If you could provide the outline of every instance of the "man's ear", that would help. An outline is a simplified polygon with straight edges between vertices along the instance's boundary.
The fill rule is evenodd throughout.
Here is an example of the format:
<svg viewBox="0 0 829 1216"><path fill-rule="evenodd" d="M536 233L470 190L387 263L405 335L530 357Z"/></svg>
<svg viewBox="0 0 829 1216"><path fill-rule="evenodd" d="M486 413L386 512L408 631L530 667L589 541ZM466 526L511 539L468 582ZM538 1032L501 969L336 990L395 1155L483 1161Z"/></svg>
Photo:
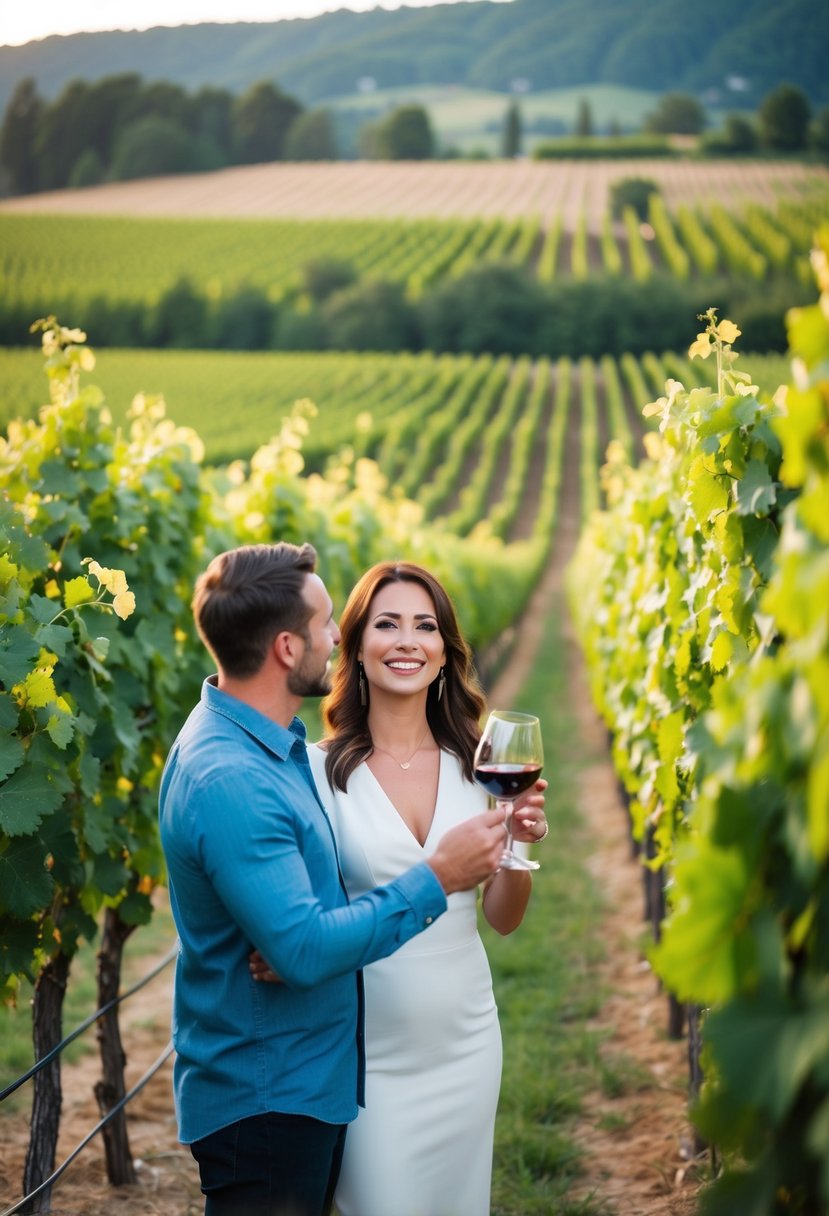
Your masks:
<svg viewBox="0 0 829 1216"><path fill-rule="evenodd" d="M286 668L293 669L304 655L305 645L303 638L299 634L284 630L275 636L272 643L273 654L279 663Z"/></svg>

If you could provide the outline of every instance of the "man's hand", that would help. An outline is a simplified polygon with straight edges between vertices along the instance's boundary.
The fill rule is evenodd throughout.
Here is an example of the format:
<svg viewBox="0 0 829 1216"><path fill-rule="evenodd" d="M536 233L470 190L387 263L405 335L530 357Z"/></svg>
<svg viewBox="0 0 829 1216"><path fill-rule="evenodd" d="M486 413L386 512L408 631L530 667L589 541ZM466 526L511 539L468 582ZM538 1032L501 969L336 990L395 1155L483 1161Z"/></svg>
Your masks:
<svg viewBox="0 0 829 1216"><path fill-rule="evenodd" d="M427 859L427 863L434 871L446 894L475 887L493 875L499 866L505 843L505 818L503 809L493 808L482 813L449 830L440 840L434 853Z"/></svg>

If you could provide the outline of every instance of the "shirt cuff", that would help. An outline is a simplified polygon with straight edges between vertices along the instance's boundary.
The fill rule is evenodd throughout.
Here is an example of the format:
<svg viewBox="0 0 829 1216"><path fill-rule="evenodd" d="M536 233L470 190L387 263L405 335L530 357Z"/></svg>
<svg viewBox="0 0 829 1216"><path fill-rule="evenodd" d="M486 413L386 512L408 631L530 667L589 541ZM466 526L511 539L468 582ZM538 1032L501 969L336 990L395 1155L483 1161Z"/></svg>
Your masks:
<svg viewBox="0 0 829 1216"><path fill-rule="evenodd" d="M447 899L442 887L431 867L424 862L413 867L395 880L395 884L412 907L424 928L428 926L447 910Z"/></svg>

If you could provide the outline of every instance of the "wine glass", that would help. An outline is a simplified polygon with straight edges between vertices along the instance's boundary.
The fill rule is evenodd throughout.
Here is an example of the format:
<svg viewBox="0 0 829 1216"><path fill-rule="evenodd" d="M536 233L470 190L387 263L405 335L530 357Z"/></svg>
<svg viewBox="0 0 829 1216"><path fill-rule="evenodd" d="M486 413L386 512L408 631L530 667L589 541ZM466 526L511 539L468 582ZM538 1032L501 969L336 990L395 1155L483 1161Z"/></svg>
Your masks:
<svg viewBox="0 0 829 1216"><path fill-rule="evenodd" d="M512 810L515 799L534 784L541 774L543 763L543 749L539 717L521 712L494 710L490 713L475 753L474 764L474 779L507 810L508 835L501 863L501 869L538 869L540 864L514 852L512 846Z"/></svg>

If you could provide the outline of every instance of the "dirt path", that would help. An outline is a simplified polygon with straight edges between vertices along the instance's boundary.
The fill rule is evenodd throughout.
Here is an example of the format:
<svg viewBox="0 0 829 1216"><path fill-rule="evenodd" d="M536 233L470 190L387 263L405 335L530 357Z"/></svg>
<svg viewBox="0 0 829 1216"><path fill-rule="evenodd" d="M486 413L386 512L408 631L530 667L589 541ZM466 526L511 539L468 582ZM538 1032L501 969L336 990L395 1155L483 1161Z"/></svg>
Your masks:
<svg viewBox="0 0 829 1216"><path fill-rule="evenodd" d="M592 840L589 868L598 888L604 895L606 909L601 929L606 953L596 976L598 987L608 994L590 1028L603 1038L602 1056L623 1081L619 1092L588 1092L573 1137L585 1153L584 1179L570 1190L569 1199L601 1198L621 1216L689 1216L694 1210L700 1170L691 1159L691 1133L686 1114L687 1059L685 1043L667 1039L667 1002L643 954L644 912L639 861L632 856L626 818L606 743L606 732L592 704L581 654L573 633L564 593L565 571L574 551L579 529L579 431L575 418L567 428L558 525L548 568L515 635L517 640L506 670L489 692L490 705L513 705L534 661L543 629L561 627L568 651L568 703L578 722L586 754L599 758L581 771L579 804Z"/></svg>

